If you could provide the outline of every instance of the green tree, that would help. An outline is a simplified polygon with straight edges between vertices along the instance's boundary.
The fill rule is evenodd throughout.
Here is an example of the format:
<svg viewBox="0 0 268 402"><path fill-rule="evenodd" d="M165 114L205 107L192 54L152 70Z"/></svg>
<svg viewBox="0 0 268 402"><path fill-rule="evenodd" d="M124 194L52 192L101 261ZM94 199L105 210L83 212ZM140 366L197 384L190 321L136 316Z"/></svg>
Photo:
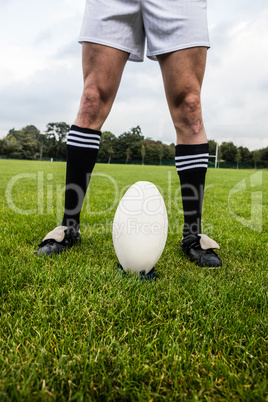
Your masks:
<svg viewBox="0 0 268 402"><path fill-rule="evenodd" d="M240 153L241 157L241 162L252 162L252 154L249 150L248 148L241 146L239 146L238 149Z"/></svg>
<svg viewBox="0 0 268 402"><path fill-rule="evenodd" d="M103 160L107 160L109 164L110 162L112 157L115 153L117 138L115 135L108 131L104 131L101 136L100 142L100 146L98 154L98 159Z"/></svg>
<svg viewBox="0 0 268 402"><path fill-rule="evenodd" d="M41 134L41 132L38 137L38 141L39 155L39 160L42 160L43 159L43 155L45 151L46 147L46 138L45 134ZM38 157L38 154L37 155Z"/></svg>
<svg viewBox="0 0 268 402"><path fill-rule="evenodd" d="M240 163L242 158L241 156L241 152L239 148L238 147L237 152L235 158L236 163L237 161L237 170L239 167L239 161Z"/></svg>
<svg viewBox="0 0 268 402"><path fill-rule="evenodd" d="M265 148L253 151L252 154L253 160L255 164L255 168L257 168L257 163L261 163L262 165L263 166L268 167L268 147L266 148Z"/></svg>
<svg viewBox="0 0 268 402"><path fill-rule="evenodd" d="M20 150L20 145L17 139L17 132L15 129L11 129L3 140L3 144L2 147L4 155L12 157L14 154Z"/></svg>
<svg viewBox="0 0 268 402"><path fill-rule="evenodd" d="M216 151L217 143L215 140L208 140L209 150L209 155L216 155Z"/></svg>
<svg viewBox="0 0 268 402"><path fill-rule="evenodd" d="M261 152L257 150L253 151L253 158L255 170L257 167L257 163L261 161Z"/></svg>
<svg viewBox="0 0 268 402"><path fill-rule="evenodd" d="M26 159L36 159L36 158L38 151L38 138L40 134L40 132L35 126L31 125L29 125L22 129L20 132L23 139L22 144L23 154L23 158Z"/></svg>
<svg viewBox="0 0 268 402"><path fill-rule="evenodd" d="M126 149L126 165L131 158L131 151L129 147Z"/></svg>
<svg viewBox="0 0 268 402"><path fill-rule="evenodd" d="M146 153L146 150L145 145L143 142L141 145L141 153L142 161L142 165L144 165L144 161Z"/></svg>
<svg viewBox="0 0 268 402"><path fill-rule="evenodd" d="M169 150L168 155L168 159L174 159L175 157L175 145L176 144L172 143L168 146Z"/></svg>
<svg viewBox="0 0 268 402"><path fill-rule="evenodd" d="M146 160L148 164L155 164L159 163L159 150L156 142L150 139L147 139L146 142Z"/></svg>
<svg viewBox="0 0 268 402"><path fill-rule="evenodd" d="M45 133L48 145L48 153L49 153L51 157L61 158L65 158L66 150L66 141L67 135L70 129L70 127L67 123L63 122L59 122L57 123L48 123L46 127L48 127L47 128Z"/></svg>
<svg viewBox="0 0 268 402"><path fill-rule="evenodd" d="M222 159L227 162L234 162L237 152L237 147L232 143L234 142L223 142L220 147L221 151Z"/></svg>
<svg viewBox="0 0 268 402"><path fill-rule="evenodd" d="M0 139L0 155L5 155L5 143L4 139Z"/></svg>
<svg viewBox="0 0 268 402"><path fill-rule="evenodd" d="M162 164L162 160L164 155L164 147L162 143L158 143L157 146L158 146L158 150L159 164L160 165Z"/></svg>
<svg viewBox="0 0 268 402"><path fill-rule="evenodd" d="M144 140L144 136L142 134L140 126L136 126L138 127L131 128L129 131L122 134L118 137L118 140L114 149L115 151L115 159L121 161L125 160L126 152L126 151L129 147L131 158L135 160L139 160L141 156L140 150L141 148L142 141Z"/></svg>
<svg viewBox="0 0 268 402"><path fill-rule="evenodd" d="M268 159L268 147L267 147L263 149L260 149L259 151L261 155L261 161L266 161L267 163Z"/></svg>
<svg viewBox="0 0 268 402"><path fill-rule="evenodd" d="M11 129L7 135L3 140L2 147L4 153L12 158L21 159L35 159L38 151L38 137L40 132L34 125L30 125L25 127L20 130Z"/></svg>
<svg viewBox="0 0 268 402"><path fill-rule="evenodd" d="M114 151L112 147L111 146L108 150L109 157L108 162L109 165L111 160L111 159L114 153Z"/></svg>
<svg viewBox="0 0 268 402"><path fill-rule="evenodd" d="M52 158L56 157L56 152L57 142L55 134L53 130L46 130L45 133L46 151L46 155Z"/></svg>

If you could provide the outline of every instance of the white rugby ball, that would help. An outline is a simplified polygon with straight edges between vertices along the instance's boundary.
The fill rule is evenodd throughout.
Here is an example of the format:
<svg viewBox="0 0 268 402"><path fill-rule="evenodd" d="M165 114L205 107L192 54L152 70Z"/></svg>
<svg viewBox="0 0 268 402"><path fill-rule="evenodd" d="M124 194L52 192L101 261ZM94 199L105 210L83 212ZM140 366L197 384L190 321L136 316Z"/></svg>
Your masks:
<svg viewBox="0 0 268 402"><path fill-rule="evenodd" d="M113 223L113 240L114 248L120 264L124 270L137 273L144 271L146 275L152 269L159 259L164 249L167 237L168 227L168 220L167 213L164 201L158 189L153 183L146 181L139 181L129 188L121 200L116 211Z"/></svg>

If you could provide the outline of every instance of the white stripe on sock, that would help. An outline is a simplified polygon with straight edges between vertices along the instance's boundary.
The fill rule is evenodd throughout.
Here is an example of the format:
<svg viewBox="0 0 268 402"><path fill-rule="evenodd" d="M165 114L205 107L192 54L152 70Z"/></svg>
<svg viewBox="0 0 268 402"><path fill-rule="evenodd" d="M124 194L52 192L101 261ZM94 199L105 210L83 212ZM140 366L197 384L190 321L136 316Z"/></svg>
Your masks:
<svg viewBox="0 0 268 402"><path fill-rule="evenodd" d="M181 166L189 164L204 162L208 163L208 159L206 158L203 159L199 158L201 159L189 160L191 161L176 162L176 166Z"/></svg>

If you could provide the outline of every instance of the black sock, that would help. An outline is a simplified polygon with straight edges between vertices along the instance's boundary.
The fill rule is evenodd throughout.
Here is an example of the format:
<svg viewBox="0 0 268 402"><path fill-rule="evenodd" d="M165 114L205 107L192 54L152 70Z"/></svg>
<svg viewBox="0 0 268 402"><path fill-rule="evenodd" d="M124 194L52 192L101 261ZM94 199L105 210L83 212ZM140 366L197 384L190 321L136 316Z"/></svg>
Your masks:
<svg viewBox="0 0 268 402"><path fill-rule="evenodd" d="M90 177L96 162L98 152L101 133L100 131L93 130L72 125L67 140L67 160L66 177L65 200L65 206L64 215L62 223L63 226L73 227L77 230L79 229L80 221L80 214L86 192L90 179Z"/></svg>
<svg viewBox="0 0 268 402"><path fill-rule="evenodd" d="M202 233L201 228L202 202L203 203L205 179L208 163L209 148L207 143L203 144L195 145L176 145L176 156L175 158L177 171L180 178L182 199L184 215L184 224L183 235L184 237L190 234L197 234Z"/></svg>

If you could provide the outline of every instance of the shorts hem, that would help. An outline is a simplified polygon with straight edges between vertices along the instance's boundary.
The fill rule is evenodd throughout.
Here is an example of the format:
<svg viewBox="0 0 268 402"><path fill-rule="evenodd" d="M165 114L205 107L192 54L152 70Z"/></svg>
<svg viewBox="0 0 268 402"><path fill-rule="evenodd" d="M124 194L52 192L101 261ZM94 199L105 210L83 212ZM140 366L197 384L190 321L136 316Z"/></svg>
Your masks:
<svg viewBox="0 0 268 402"><path fill-rule="evenodd" d="M144 57L136 52L123 46L117 44L113 44L112 42L107 41L94 38L86 37L79 37L78 42L78 43L82 44L84 42L88 42L98 44L105 46L114 48L118 50L125 51L123 52L129 53L129 60L132 61L138 62L142 62L144 61Z"/></svg>
<svg viewBox="0 0 268 402"><path fill-rule="evenodd" d="M197 43L186 44L178 46L174 46L171 48L165 49L161 51L161 50L156 51L152 52L147 51L147 55L146 56L150 59L154 61L157 61L157 56L170 53L177 51L186 49L190 48L199 47L206 47L208 50L210 47L210 43L208 42L195 42Z"/></svg>

